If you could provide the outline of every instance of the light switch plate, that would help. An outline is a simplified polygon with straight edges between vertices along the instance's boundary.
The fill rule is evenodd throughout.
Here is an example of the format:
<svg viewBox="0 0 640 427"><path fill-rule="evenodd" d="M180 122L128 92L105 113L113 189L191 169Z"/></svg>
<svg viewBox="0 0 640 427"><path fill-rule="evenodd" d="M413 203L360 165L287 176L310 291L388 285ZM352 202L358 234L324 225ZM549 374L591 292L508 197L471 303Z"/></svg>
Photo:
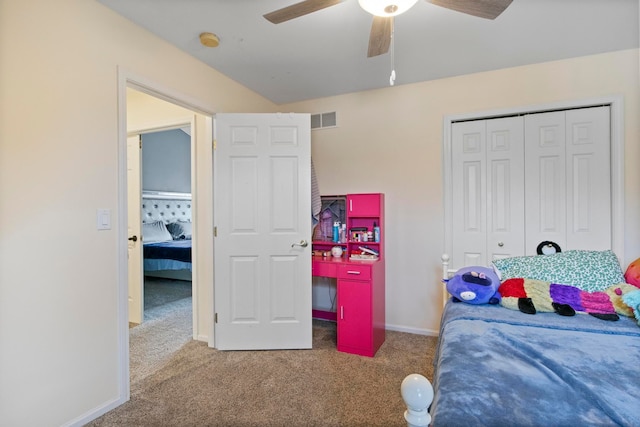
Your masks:
<svg viewBox="0 0 640 427"><path fill-rule="evenodd" d="M110 209L97 209L96 216L96 224L98 230L111 230L111 213Z"/></svg>

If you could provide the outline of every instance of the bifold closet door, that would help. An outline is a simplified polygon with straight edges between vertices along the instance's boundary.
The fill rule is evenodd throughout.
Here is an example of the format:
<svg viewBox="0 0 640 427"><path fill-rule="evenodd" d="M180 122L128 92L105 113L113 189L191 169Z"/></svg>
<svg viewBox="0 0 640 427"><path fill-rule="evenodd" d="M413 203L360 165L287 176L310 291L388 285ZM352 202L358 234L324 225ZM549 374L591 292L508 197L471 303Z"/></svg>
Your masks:
<svg viewBox="0 0 640 427"><path fill-rule="evenodd" d="M526 216L526 255L535 255L538 242L549 240L558 243L562 249L579 249L602 250L611 248L611 181L610 158L610 112L607 106L526 115L525 121L525 136L526 144L525 159L526 181L525 189L527 205Z"/></svg>
<svg viewBox="0 0 640 427"><path fill-rule="evenodd" d="M452 127L452 188L453 192L452 209L453 216L452 231L453 243L451 256L454 265L488 265L491 260L511 256L522 255L524 251L524 157L524 126L522 117L501 118L454 123Z"/></svg>

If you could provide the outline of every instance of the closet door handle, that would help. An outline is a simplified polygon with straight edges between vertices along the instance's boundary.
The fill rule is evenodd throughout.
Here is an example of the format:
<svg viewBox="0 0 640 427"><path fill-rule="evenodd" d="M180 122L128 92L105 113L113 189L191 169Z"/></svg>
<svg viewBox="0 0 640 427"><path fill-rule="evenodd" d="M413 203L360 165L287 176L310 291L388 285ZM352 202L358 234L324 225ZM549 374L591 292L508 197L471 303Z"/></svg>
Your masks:
<svg viewBox="0 0 640 427"><path fill-rule="evenodd" d="M306 240L302 240L298 243L293 243L291 246L292 248L296 246L306 247L308 246L308 242Z"/></svg>
<svg viewBox="0 0 640 427"><path fill-rule="evenodd" d="M497 243L499 244L498 245L499 247L503 247L504 245L505 244L501 241Z"/></svg>

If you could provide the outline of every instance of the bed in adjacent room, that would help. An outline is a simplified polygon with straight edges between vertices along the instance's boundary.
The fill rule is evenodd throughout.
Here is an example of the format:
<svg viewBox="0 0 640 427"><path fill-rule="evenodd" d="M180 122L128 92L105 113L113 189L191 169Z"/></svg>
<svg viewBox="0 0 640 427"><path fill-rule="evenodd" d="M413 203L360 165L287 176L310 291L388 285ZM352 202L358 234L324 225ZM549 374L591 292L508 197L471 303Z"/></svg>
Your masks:
<svg viewBox="0 0 640 427"><path fill-rule="evenodd" d="M610 251L568 251L564 253L531 257L516 257L495 262L502 300L497 304L472 304L448 299L443 310L438 347L434 361L433 400L428 411L432 427L447 426L640 426L640 288L626 283L616 256ZM573 296L567 297L560 286L566 286ZM560 314L565 308L576 312ZM533 314L528 307L537 307ZM419 410L413 414L427 414Z"/></svg>
<svg viewBox="0 0 640 427"><path fill-rule="evenodd" d="M142 211L142 223L144 272L145 276L158 277L181 280L191 280L192 264L192 245L191 194L166 193L162 194L143 194Z"/></svg>

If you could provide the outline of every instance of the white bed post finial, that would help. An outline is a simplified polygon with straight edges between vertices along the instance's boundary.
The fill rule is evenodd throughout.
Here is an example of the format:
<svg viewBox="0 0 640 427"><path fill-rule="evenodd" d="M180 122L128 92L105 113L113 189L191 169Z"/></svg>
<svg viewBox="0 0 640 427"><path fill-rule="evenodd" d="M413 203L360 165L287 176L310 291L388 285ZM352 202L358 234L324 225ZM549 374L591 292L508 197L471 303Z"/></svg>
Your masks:
<svg viewBox="0 0 640 427"><path fill-rule="evenodd" d="M442 263L442 278L444 279L448 279L448 269L449 261L450 259L448 254L444 253L441 257Z"/></svg>
<svg viewBox="0 0 640 427"><path fill-rule="evenodd" d="M442 277L443 281L442 292L442 306L444 307L449 297L449 294L446 287L446 280L449 279L449 261L450 259L448 254L444 253L441 257L442 263Z"/></svg>
<svg viewBox="0 0 640 427"><path fill-rule="evenodd" d="M433 387L427 378L419 374L410 374L402 381L401 388L401 395L408 409L404 412L404 417L407 422L407 427L425 427L429 425L431 421L431 417L427 410L432 402L434 396Z"/></svg>

